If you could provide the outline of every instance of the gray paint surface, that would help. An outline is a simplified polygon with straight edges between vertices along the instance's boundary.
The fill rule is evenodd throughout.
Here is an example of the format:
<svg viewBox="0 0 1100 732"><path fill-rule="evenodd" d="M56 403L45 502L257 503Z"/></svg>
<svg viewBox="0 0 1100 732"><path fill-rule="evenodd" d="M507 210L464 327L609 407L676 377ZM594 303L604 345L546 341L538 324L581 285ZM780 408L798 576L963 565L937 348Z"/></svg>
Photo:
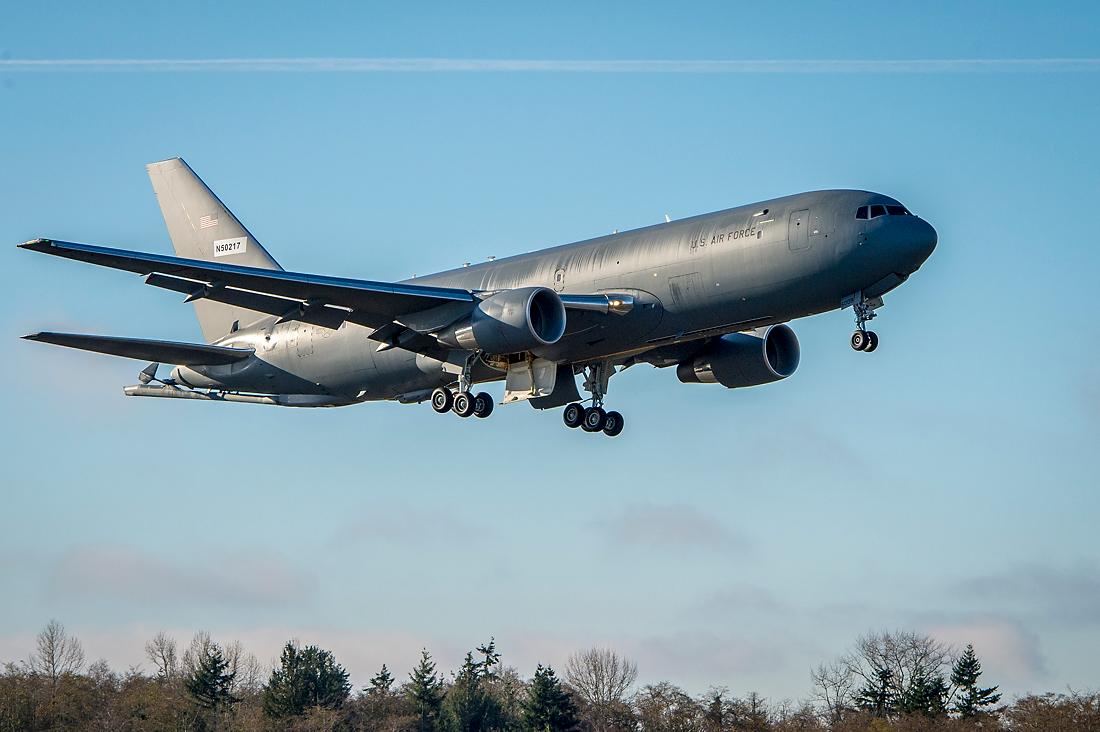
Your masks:
<svg viewBox="0 0 1100 732"><path fill-rule="evenodd" d="M214 256L207 245L214 240L251 235L181 160L151 165L149 171L180 259L44 240L24 244L26 248L147 274L149 284L183 291L192 286L206 289L197 297L198 313L208 340L220 346L255 350L252 357L220 365L178 367L173 374L191 386L252 393L330 395L334 402L403 398L455 382L454 365L461 364L469 353L447 349L424 337L391 347L383 347L381 325L395 333L417 321L446 320L472 305L480 293L542 285L564 295L625 294L634 297L634 306L626 315L570 308L565 336L536 355L573 367L596 362L623 363L635 357L663 366L698 352L711 338L837 309L854 292L876 297L904 282L928 258L938 241L933 227L912 214L857 220L856 209L869 204L901 205L889 196L860 190L824 190L793 195L393 283L377 283L283 272L257 241L245 257ZM472 375L475 382L501 379L502 373L479 362ZM326 327L323 310L349 318L337 327ZM297 308L291 316L274 316L284 302ZM242 301L267 312L242 308Z"/></svg>

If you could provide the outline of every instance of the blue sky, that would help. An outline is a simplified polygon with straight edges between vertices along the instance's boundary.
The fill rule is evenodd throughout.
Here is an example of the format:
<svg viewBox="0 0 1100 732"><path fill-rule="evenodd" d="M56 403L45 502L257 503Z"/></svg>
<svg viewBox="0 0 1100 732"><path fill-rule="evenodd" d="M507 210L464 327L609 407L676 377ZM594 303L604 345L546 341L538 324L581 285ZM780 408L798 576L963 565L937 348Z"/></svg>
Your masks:
<svg viewBox="0 0 1100 732"><path fill-rule="evenodd" d="M843 652L860 632L909 627L979 649L990 680L1011 691L1095 687L1095 649L1100 642L1100 480L1100 332L1094 295L1100 262L1094 219L1100 184L1095 128L1100 112L1100 72L995 71L813 73L317 72L32 72L0 67L0 267L8 275L0 322L6 357L1 362L0 660L25 657L40 626L54 616L117 666L142 662L142 643L163 628L185 641L196 629L243 642L265 662L288 637L329 646L362 682L383 662L404 673L426 644L446 667L490 634L524 674L590 644L609 644L638 660L643 682L668 679L699 692L711 683L788 698L808 694L810 666ZM512 405L477 425L395 403L303 411L123 398L141 364L18 341L17 336L42 329L198 340L191 308L133 276L17 251L14 244L39 235L160 252L171 249L142 165L181 154L287 269L377 279L394 279L790 193L826 187L861 187L893 195L938 227L940 248L875 320L883 344L872 358L850 351L851 313L830 313L793 324L804 347L800 371L788 381L747 391L679 384L671 370L632 369L613 380L608 401L627 415L627 432L612 442L563 429L559 416ZM216 4L99 6L93 18L79 4L9 5L0 28L0 59L399 58L577 60L1035 59L1100 57L1096 3L973 3L860 6L825 3L644 8L636 4L558 6L558 12L507 5L401 7Z"/></svg>

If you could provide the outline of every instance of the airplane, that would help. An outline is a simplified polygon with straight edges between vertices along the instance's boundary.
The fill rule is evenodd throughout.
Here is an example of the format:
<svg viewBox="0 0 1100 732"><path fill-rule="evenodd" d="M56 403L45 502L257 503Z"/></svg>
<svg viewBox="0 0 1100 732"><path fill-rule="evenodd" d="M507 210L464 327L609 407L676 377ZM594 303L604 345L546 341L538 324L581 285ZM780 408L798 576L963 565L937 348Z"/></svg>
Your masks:
<svg viewBox="0 0 1100 732"><path fill-rule="evenodd" d="M861 190L826 190L797 194L645 227L396 282L369 281L286 271L180 157L146 166L176 254L172 256L40 238L18 245L25 249L141 274L147 284L181 293L193 304L206 344L53 332L31 333L26 339L151 362L124 395L302 407L331 407L381 400L415 403L429 401L435 412L486 418L494 411L494 399L475 385L504 380L503 404L526 401L537 409L560 408L567 427L616 437L625 428L622 414L604 407L611 376L640 363L674 370L679 382L738 388L767 384L792 376L800 362L800 348L790 320L851 306L857 323L849 345L858 352L874 352L880 338L866 326L884 304L883 296L905 282L929 257L939 241L934 227L889 196ZM161 363L172 366L168 376L157 378ZM580 374L587 397L582 400L575 379Z"/></svg>

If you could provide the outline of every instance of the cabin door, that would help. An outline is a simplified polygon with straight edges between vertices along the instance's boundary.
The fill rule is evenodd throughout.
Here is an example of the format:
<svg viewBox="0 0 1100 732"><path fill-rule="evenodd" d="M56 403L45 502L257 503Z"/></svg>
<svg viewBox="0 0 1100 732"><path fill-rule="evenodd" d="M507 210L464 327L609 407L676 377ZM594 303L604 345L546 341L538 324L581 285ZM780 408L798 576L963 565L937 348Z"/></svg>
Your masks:
<svg viewBox="0 0 1100 732"><path fill-rule="evenodd" d="M809 245L808 229L809 227L809 209L803 209L792 212L789 217L788 230L788 238L789 248L792 250L806 249Z"/></svg>

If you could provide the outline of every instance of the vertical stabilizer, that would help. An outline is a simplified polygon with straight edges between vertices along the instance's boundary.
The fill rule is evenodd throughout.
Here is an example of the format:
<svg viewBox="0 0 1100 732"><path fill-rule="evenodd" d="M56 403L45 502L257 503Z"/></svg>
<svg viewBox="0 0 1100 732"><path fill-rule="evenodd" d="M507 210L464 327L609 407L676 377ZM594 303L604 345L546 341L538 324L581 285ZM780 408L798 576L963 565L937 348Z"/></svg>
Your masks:
<svg viewBox="0 0 1100 732"><path fill-rule="evenodd" d="M176 254L180 257L267 269L281 270L280 266L230 211L180 157L146 165L147 170ZM214 342L230 333L235 324L245 327L265 314L230 305L199 299L194 302L196 313L206 342Z"/></svg>

